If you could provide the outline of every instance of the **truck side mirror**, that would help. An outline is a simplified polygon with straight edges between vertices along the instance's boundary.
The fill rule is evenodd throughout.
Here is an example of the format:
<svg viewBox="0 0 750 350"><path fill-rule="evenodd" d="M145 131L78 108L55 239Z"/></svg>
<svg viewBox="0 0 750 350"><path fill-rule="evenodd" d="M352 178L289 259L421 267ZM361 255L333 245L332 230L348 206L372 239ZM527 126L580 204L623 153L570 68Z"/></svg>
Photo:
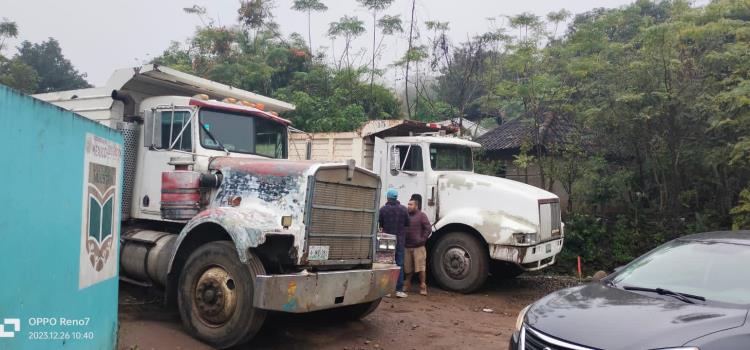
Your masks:
<svg viewBox="0 0 750 350"><path fill-rule="evenodd" d="M393 146L390 153L390 171L394 174L401 170L400 157L400 150L397 146Z"/></svg>
<svg viewBox="0 0 750 350"><path fill-rule="evenodd" d="M161 144L161 137L162 133L161 128L162 124L160 118L162 114L154 110L150 110L145 112L144 119L144 147L147 147L151 149L158 148Z"/></svg>

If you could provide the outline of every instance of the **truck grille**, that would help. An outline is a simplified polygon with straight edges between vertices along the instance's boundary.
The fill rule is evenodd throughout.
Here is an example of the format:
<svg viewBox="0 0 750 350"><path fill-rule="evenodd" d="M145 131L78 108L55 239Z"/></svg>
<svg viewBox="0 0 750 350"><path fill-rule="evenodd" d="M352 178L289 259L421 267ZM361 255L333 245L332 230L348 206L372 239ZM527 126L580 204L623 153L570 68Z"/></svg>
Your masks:
<svg viewBox="0 0 750 350"><path fill-rule="evenodd" d="M373 259L374 239L373 235L377 208L377 179L367 179L361 183L354 181L347 183L326 181L331 179L331 170L325 170L329 174L318 174L314 183L308 222L308 246L328 246L328 259L324 261L307 261L312 265L353 264L368 263Z"/></svg>
<svg viewBox="0 0 750 350"><path fill-rule="evenodd" d="M581 346L552 338L530 329L524 326L520 349L521 350L547 350L545 349L554 350L594 350L596 349Z"/></svg>
<svg viewBox="0 0 750 350"><path fill-rule="evenodd" d="M540 200L539 203L540 230L539 234L542 241L561 236L561 216L559 199L550 199L548 200Z"/></svg>

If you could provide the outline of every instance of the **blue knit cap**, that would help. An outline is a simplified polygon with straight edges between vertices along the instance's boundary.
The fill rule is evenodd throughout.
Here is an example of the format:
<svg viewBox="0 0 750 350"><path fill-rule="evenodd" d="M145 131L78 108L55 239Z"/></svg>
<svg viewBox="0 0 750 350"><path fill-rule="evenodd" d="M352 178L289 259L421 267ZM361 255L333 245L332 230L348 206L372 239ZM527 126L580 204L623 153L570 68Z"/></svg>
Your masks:
<svg viewBox="0 0 750 350"><path fill-rule="evenodd" d="M398 194L397 190L393 188L389 188L386 194L387 199L396 199L398 198Z"/></svg>

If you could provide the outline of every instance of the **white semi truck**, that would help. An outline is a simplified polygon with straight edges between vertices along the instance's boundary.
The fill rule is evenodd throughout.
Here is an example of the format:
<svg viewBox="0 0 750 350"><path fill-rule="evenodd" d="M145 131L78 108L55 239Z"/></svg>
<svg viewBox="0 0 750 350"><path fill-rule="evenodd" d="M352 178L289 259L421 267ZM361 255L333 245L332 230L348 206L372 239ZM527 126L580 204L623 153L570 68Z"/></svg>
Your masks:
<svg viewBox="0 0 750 350"><path fill-rule="evenodd" d="M260 328L268 311L299 313L333 308L340 316L360 318L375 310L383 296L394 290L399 267L375 262L377 218L381 187L377 174L349 163L322 163L286 160L289 122L276 114L295 107L289 104L156 65L117 70L104 87L48 93L34 96L121 131L124 136L124 184L121 213L107 213L122 220L122 235L119 243L120 277L127 282L164 289L168 304L177 306L184 325L191 334L215 347L225 348L249 341ZM379 246L392 249L392 242L380 242Z"/></svg>
<svg viewBox="0 0 750 350"><path fill-rule="evenodd" d="M417 198L433 225L433 232L428 241L429 269L433 277L443 288L460 292L471 292L482 286L490 273L505 277L514 277L525 271L538 270L553 264L556 256L562 250L564 237L559 198L554 194L520 182L474 173L473 151L481 146L477 143L447 135L445 126L409 121L370 121L355 132L339 133L293 134L290 140L290 158L295 159L305 154L305 145L311 143L312 147L306 156L314 160L341 160L354 159L356 163L370 169L381 177L384 188L396 188L402 200Z"/></svg>

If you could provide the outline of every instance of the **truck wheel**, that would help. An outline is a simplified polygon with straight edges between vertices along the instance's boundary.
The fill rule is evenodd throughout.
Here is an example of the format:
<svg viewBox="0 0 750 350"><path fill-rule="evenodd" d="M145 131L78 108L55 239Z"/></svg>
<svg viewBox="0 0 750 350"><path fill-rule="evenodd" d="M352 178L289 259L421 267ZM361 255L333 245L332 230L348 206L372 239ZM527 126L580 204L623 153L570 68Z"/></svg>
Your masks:
<svg viewBox="0 0 750 350"><path fill-rule="evenodd" d="M478 240L470 234L462 232L451 232L443 236L434 244L431 254L430 265L433 277L442 288L461 293L470 293L481 287L488 277L489 263L488 252Z"/></svg>
<svg viewBox="0 0 750 350"><path fill-rule="evenodd" d="M250 340L260 329L266 317L266 311L254 308L253 297L255 275L265 274L264 268L257 257L250 253L248 265L240 261L233 243L226 241L218 241L208 243L196 249L188 258L179 277L178 296L179 311L184 325L193 336L217 348L227 348Z"/></svg>
<svg viewBox="0 0 750 350"><path fill-rule="evenodd" d="M342 307L323 311L326 313L333 319L348 320L358 320L363 318L375 311L381 302L382 298L380 298L373 301L364 303L346 306Z"/></svg>
<svg viewBox="0 0 750 350"><path fill-rule="evenodd" d="M491 264L491 273L494 278L499 280L512 279L522 274L525 271L517 264L504 261L493 261Z"/></svg>

